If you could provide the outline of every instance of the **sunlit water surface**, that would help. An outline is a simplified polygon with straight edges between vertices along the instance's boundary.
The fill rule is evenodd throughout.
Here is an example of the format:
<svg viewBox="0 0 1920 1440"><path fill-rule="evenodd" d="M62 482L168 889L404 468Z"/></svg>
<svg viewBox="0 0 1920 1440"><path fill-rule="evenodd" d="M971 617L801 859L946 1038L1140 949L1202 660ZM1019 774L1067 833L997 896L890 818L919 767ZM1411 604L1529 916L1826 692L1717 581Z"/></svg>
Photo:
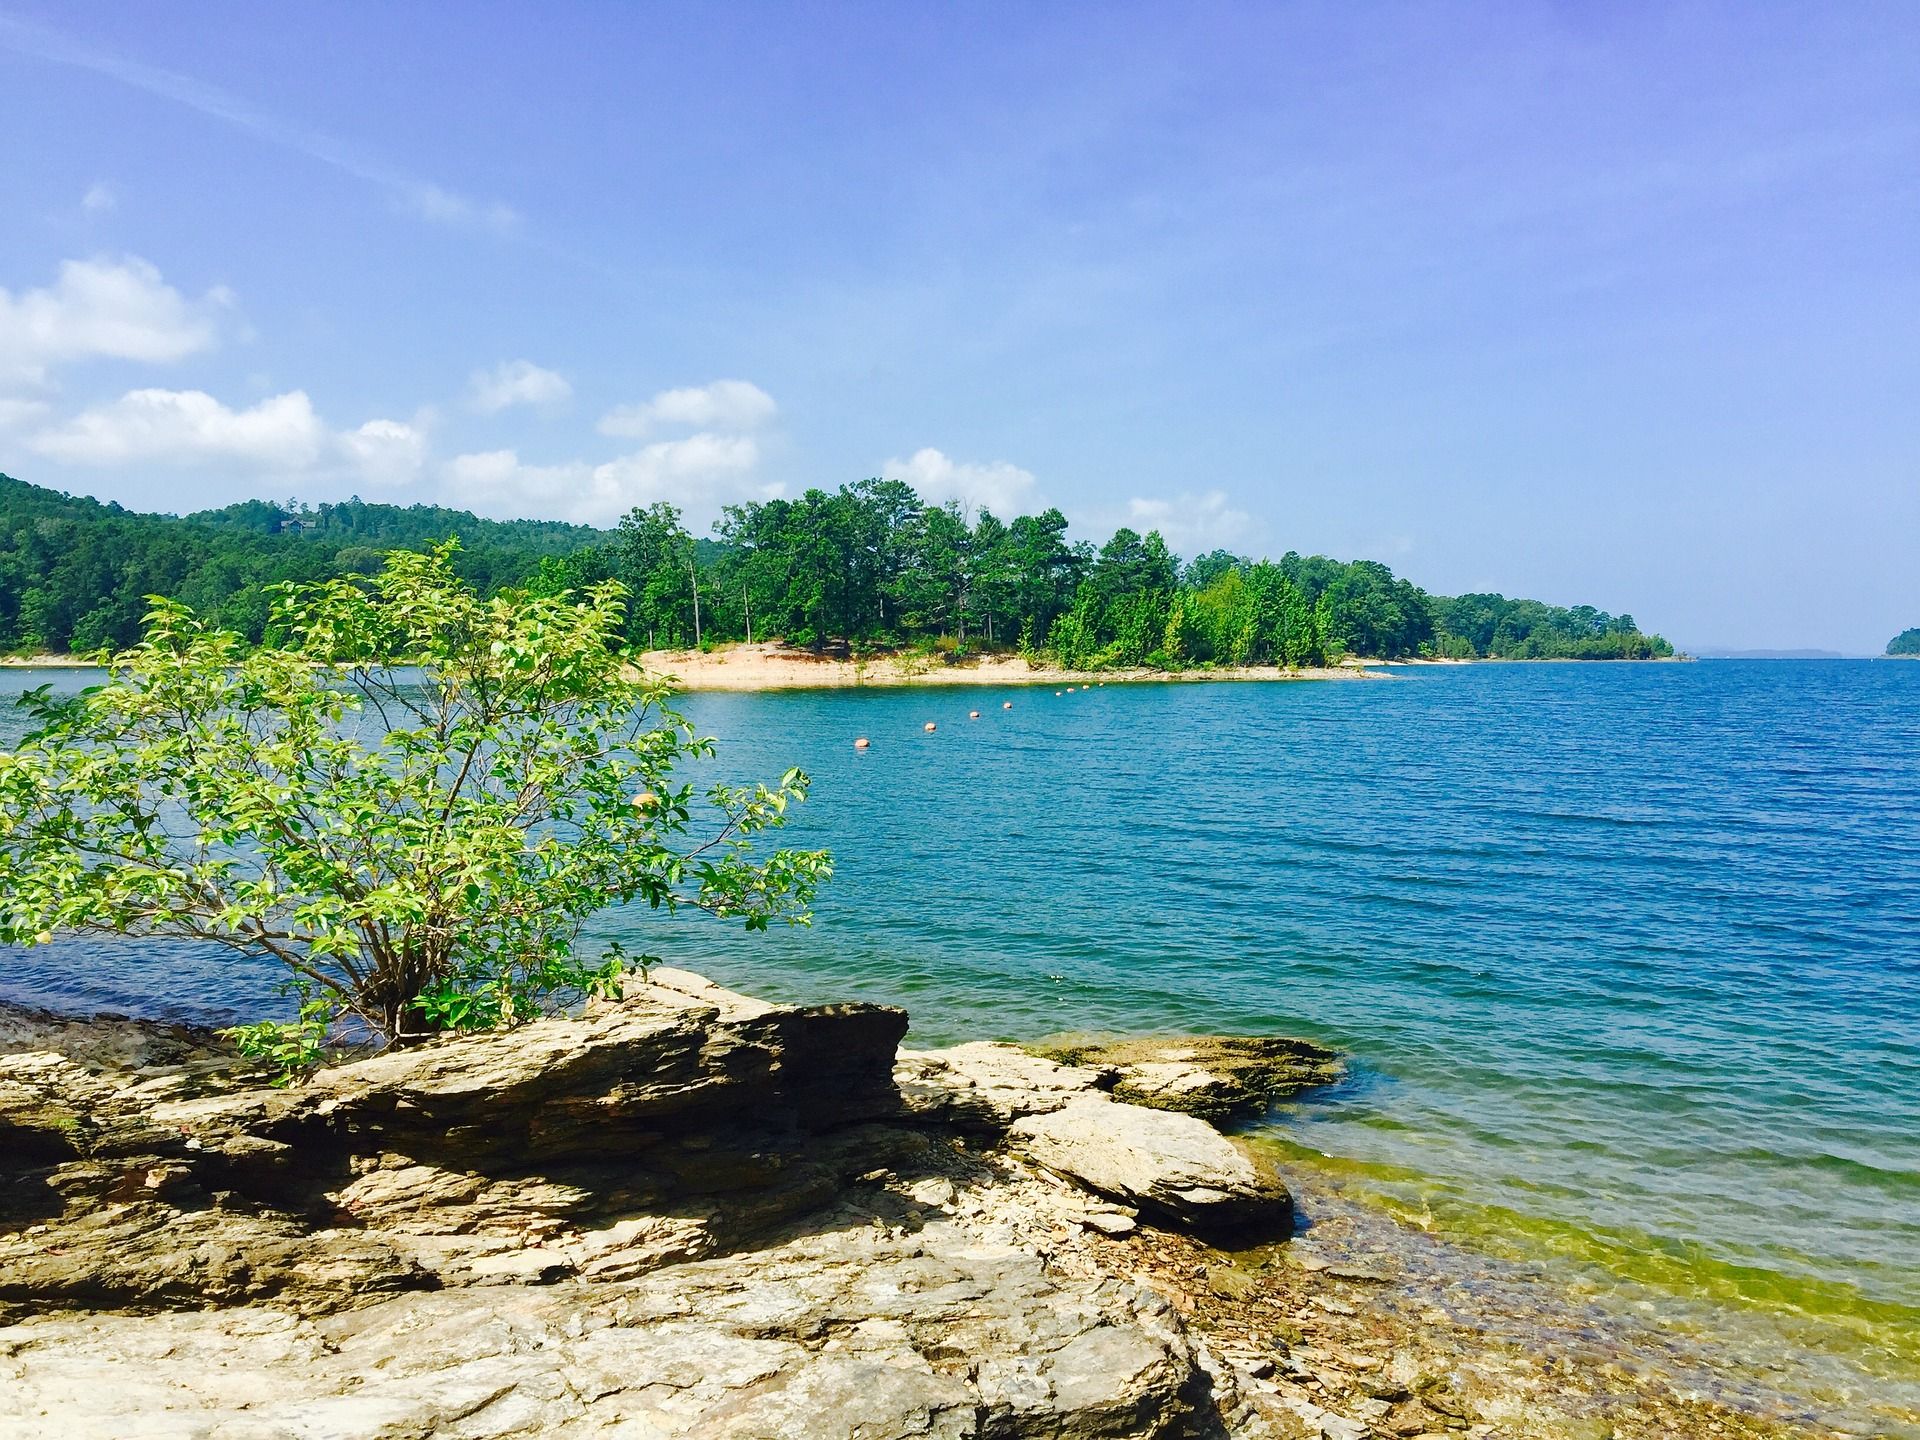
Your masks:
<svg viewBox="0 0 1920 1440"><path fill-rule="evenodd" d="M790 840L833 849L838 869L810 929L752 937L710 921L614 912L593 931L779 999L875 998L909 1006L918 1043L1079 1030L1289 1031L1330 1041L1356 1057L1352 1082L1273 1117L1284 1150L1421 1224L1520 1260L1554 1259L1573 1284L1745 1348L1784 1384L1859 1405L1920 1403L1920 664L1711 662L1692 665L1498 665L1400 670L1393 681L890 691L688 696L684 707L721 742L718 773L737 780L803 765L816 785ZM57 1004L205 1015L274 1006L272 971L177 944L64 942L6 958L3 993Z"/></svg>

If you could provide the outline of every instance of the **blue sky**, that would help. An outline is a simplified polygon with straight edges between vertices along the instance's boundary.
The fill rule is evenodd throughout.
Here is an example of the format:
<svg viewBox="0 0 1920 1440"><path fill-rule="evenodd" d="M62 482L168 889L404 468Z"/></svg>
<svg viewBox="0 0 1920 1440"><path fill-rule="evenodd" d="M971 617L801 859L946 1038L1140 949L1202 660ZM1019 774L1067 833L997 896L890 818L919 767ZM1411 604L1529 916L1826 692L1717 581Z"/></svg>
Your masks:
<svg viewBox="0 0 1920 1440"><path fill-rule="evenodd" d="M888 473L1002 514L1057 503L1086 538L1158 524L1178 549L1375 557L1437 592L1488 589L1627 611L1684 645L1879 647L1920 616L1920 16L1911 5L1041 5L43 6L0 4L0 471L143 508L185 510L250 495L417 500L606 523L631 504L671 499L704 527L722 504Z"/></svg>

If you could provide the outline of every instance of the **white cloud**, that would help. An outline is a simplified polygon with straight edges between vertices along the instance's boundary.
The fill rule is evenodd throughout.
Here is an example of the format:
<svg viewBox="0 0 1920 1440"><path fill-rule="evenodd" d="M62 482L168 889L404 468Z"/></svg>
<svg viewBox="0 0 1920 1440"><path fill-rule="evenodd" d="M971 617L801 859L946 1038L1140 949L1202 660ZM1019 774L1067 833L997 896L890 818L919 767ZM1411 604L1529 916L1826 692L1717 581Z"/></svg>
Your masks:
<svg viewBox="0 0 1920 1440"><path fill-rule="evenodd" d="M84 194L81 203L82 210L91 214L111 212L117 205L117 196L112 186L103 180L91 185Z"/></svg>
<svg viewBox="0 0 1920 1440"><path fill-rule="evenodd" d="M296 390L264 399L250 407L235 409L202 391L134 390L27 437L26 447L48 458L69 464L102 467L133 465L197 466L240 466L345 479L381 487L402 487L418 478L427 462L429 411L409 422L376 417L351 430L334 432L319 418L306 392ZM14 413L22 424L46 414L45 404L0 401L0 429Z"/></svg>
<svg viewBox="0 0 1920 1440"><path fill-rule="evenodd" d="M419 476L425 464L428 439L422 426L388 419L372 419L352 431L342 432L334 438L337 448L358 475L371 484L391 487L409 484Z"/></svg>
<svg viewBox="0 0 1920 1440"><path fill-rule="evenodd" d="M89 409L28 441L29 448L51 459L74 464L108 466L140 462L179 465L213 462L239 462L281 470L308 468L320 458L329 437L303 390L270 397L245 410L232 410L205 392L143 389L129 392L116 401Z"/></svg>
<svg viewBox="0 0 1920 1440"><path fill-rule="evenodd" d="M523 359L498 364L490 371L475 371L470 379L470 400L473 408L484 413L496 413L515 405L528 405L544 409L555 409L572 397L572 386L562 375Z"/></svg>
<svg viewBox="0 0 1920 1440"><path fill-rule="evenodd" d="M1221 548L1239 551L1258 535L1261 526L1250 513L1232 507L1224 491L1216 489L1197 495L1185 493L1170 499L1137 496L1128 500L1124 524L1140 532L1158 530L1173 551L1189 556Z"/></svg>
<svg viewBox="0 0 1920 1440"><path fill-rule="evenodd" d="M0 396L0 433L23 429L42 420L51 408L45 401L27 398L11 398Z"/></svg>
<svg viewBox="0 0 1920 1440"><path fill-rule="evenodd" d="M1009 462L960 463L931 447L919 449L909 460L891 459L883 467L884 476L910 482L925 501L938 505L952 499L971 509L990 511L1003 520L1028 512L1039 502L1035 475Z"/></svg>
<svg viewBox="0 0 1920 1440"><path fill-rule="evenodd" d="M603 435L638 438L661 426L687 426L707 431L740 432L758 429L772 421L778 410L771 396L754 384L743 380L721 379L704 386L677 388L658 392L646 403L619 407L604 415L597 426Z"/></svg>
<svg viewBox="0 0 1920 1440"><path fill-rule="evenodd" d="M594 468L595 503L606 507L605 513L615 517L633 505L667 500L689 510L702 508L706 503L762 495L766 489L752 480L760 458L759 445L750 437L699 433L683 439L658 442Z"/></svg>
<svg viewBox="0 0 1920 1440"><path fill-rule="evenodd" d="M560 518L587 524L611 524L632 507L665 500L681 508L695 525L727 503L776 496L781 488L758 481L759 446L751 437L700 433L683 439L653 443L638 451L597 465L580 461L544 466L523 463L513 449L458 455L444 466L443 479L448 501L498 515Z"/></svg>
<svg viewBox="0 0 1920 1440"><path fill-rule="evenodd" d="M231 293L217 286L199 300L190 300L164 281L157 267L135 256L120 260L65 260L53 285L13 294L0 287L0 381L41 383L51 366L99 357L165 364L211 348L218 342L221 319L232 303Z"/></svg>
<svg viewBox="0 0 1920 1440"><path fill-rule="evenodd" d="M477 226L501 233L513 231L522 219L516 210L502 202L477 202L429 182L410 182L382 173L373 176L392 188L403 211L432 222L457 226Z"/></svg>
<svg viewBox="0 0 1920 1440"><path fill-rule="evenodd" d="M523 464L514 449L456 455L442 467L443 488L454 503L499 513L541 513L546 518L545 507L556 497L579 491L591 475L591 466L581 461L549 466ZM520 507L529 505L536 508L531 512Z"/></svg>

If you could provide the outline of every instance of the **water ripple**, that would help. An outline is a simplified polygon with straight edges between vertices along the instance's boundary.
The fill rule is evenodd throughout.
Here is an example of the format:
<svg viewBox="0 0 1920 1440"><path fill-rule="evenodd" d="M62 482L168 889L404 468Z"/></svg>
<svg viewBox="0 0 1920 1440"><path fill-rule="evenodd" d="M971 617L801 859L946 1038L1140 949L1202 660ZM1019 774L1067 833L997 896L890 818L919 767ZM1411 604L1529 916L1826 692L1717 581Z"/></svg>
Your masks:
<svg viewBox="0 0 1920 1440"><path fill-rule="evenodd" d="M612 914L599 929L777 998L865 997L907 1003L922 1042L1083 1029L1292 1030L1350 1048L1353 1080L1276 1118L1298 1153L1331 1155L1445 1224L1714 1302L1793 1316L1796 1337L1909 1363L1920 1326L1920 664L1712 664L1483 666L1421 671L1378 685L1109 686L1068 696L935 691L692 697L688 709L722 741L718 770L737 779L804 764L817 783L793 838L834 848L839 871L812 930L762 937L644 914ZM134 1009L259 1007L271 1001L268 972L185 948L61 945L7 960L12 993Z"/></svg>

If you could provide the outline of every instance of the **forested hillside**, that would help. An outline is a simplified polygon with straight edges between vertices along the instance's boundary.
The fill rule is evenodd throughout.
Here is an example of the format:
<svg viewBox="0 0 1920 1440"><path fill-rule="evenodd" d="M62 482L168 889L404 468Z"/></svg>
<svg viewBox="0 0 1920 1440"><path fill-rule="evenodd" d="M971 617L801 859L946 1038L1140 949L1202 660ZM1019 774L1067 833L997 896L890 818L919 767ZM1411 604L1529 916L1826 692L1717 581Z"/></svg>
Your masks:
<svg viewBox="0 0 1920 1440"><path fill-rule="evenodd" d="M399 506L366 502L356 498L342 502L300 507L255 499L187 516L188 522L263 535L297 534L304 539L390 548L428 546L460 533L471 547L487 547L550 554L566 553L605 540L605 531L556 521L519 520L504 522L484 520L467 511L427 505Z"/></svg>
<svg viewBox="0 0 1920 1440"><path fill-rule="evenodd" d="M1158 534L1121 529L1103 547L1067 540L1068 520L1056 509L1010 521L924 503L906 483L879 480L727 509L712 539L694 539L668 504L633 510L614 532L541 521L493 522L447 508L347 502L309 507L255 500L182 518L141 514L0 477L0 651L89 651L134 640L148 594L173 595L254 640L261 637L272 583L375 571L384 551L459 538L462 574L487 591L513 585L549 593L612 577L631 589L630 640L647 647L778 637L797 645L935 645L950 652L1019 649L1077 667L1320 663L1344 653L1383 657L1642 658L1673 653L1665 640L1641 632L1631 616L1482 594L1436 598L1377 563L1288 554L1273 562L1216 551L1182 564Z"/></svg>
<svg viewBox="0 0 1920 1440"><path fill-rule="evenodd" d="M256 640L266 616L266 587L275 582L374 572L387 549L419 546L458 533L464 546L459 565L468 578L489 589L526 580L543 555L566 553L604 538L601 531L546 522L488 522L460 510L346 503L294 510L255 500L185 518L128 512L117 505L68 496L0 475L0 650L89 651L104 646L124 646L137 637L148 594L172 595Z"/></svg>
<svg viewBox="0 0 1920 1440"><path fill-rule="evenodd" d="M1920 657L1920 626L1902 631L1888 643L1885 653L1889 656L1913 656Z"/></svg>

